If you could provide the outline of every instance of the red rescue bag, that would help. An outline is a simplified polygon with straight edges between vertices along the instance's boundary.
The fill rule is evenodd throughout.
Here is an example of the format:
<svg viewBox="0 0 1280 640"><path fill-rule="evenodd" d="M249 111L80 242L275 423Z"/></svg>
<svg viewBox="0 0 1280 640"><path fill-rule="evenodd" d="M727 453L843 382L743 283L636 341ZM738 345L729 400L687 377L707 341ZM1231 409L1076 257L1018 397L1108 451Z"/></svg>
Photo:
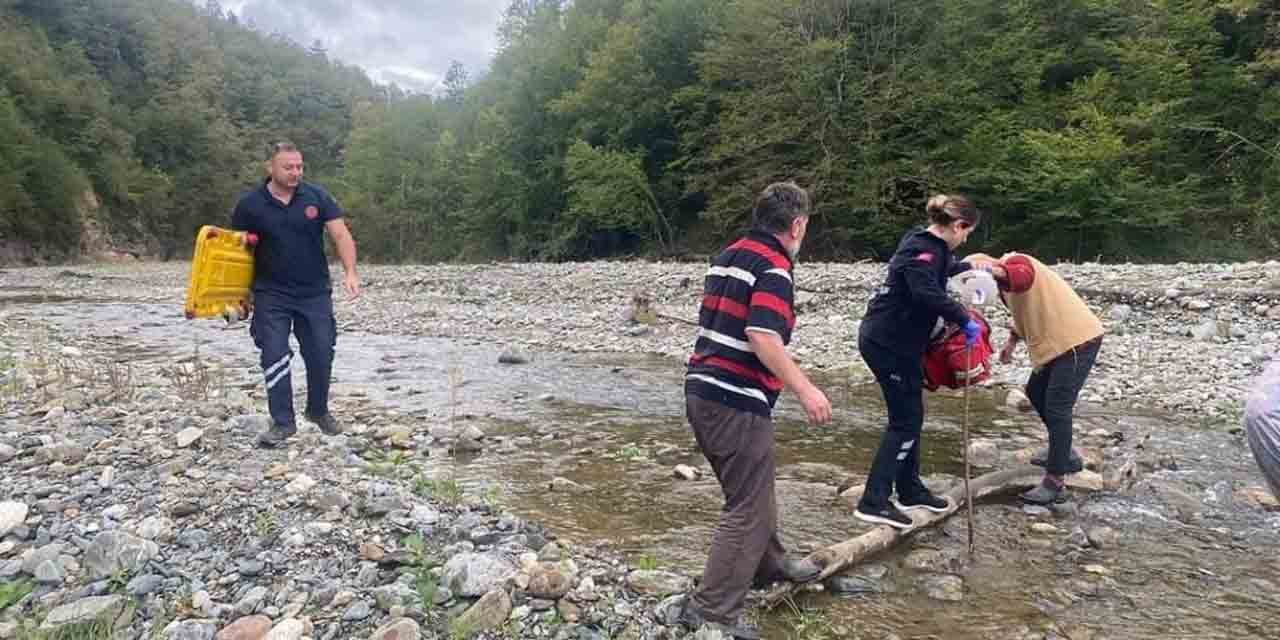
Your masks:
<svg viewBox="0 0 1280 640"><path fill-rule="evenodd" d="M990 340L990 325L977 309L970 309L969 314L981 327L979 338L968 355L966 351L965 336L962 327L946 322L940 335L932 340L924 356L925 387L933 392L943 386L954 389L977 384L988 379L991 374L991 358L994 353Z"/></svg>

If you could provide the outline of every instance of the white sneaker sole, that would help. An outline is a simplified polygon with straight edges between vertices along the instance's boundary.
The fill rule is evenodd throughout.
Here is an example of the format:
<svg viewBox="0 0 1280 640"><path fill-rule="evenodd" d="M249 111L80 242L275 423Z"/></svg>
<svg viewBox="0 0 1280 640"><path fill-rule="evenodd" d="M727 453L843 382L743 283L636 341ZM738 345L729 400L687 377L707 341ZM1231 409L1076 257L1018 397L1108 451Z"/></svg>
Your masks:
<svg viewBox="0 0 1280 640"><path fill-rule="evenodd" d="M950 499L947 499L947 506L942 508L937 508L927 505L922 504L920 505L904 506L895 499L893 502L896 507L901 511L906 512L922 509L938 514L945 513L951 510L953 506L953 504Z"/></svg>
<svg viewBox="0 0 1280 640"><path fill-rule="evenodd" d="M903 523L884 517L871 514L866 514L860 511L855 511L855 518L869 523L886 525L897 529L904 530L912 528L915 523Z"/></svg>

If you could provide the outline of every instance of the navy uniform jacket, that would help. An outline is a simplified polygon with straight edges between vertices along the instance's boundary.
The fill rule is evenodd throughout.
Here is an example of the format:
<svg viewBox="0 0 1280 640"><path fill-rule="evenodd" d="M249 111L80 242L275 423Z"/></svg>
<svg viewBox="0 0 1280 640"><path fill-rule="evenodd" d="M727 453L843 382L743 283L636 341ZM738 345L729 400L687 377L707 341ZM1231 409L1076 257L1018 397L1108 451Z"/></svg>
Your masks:
<svg viewBox="0 0 1280 640"><path fill-rule="evenodd" d="M968 322L969 316L964 307L945 292L948 277L971 269L968 263L956 261L945 241L920 227L904 235L890 262L885 282L869 303L859 331L861 337L908 358L920 358L925 353L933 330L939 317L962 326Z"/></svg>

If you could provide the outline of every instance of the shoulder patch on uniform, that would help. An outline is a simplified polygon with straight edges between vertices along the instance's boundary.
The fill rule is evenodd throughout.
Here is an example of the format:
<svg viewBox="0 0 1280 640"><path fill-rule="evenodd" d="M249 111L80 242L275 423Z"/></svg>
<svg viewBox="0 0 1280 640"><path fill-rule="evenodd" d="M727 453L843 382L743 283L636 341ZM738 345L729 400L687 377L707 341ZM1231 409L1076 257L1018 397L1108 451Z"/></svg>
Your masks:
<svg viewBox="0 0 1280 640"><path fill-rule="evenodd" d="M931 263L934 259L934 254L930 252L925 252L918 254L915 258L916 260L927 263Z"/></svg>
<svg viewBox="0 0 1280 640"><path fill-rule="evenodd" d="M317 218L319 213L317 207L313 205L310 205L305 208L305 214L307 218L313 220Z"/></svg>

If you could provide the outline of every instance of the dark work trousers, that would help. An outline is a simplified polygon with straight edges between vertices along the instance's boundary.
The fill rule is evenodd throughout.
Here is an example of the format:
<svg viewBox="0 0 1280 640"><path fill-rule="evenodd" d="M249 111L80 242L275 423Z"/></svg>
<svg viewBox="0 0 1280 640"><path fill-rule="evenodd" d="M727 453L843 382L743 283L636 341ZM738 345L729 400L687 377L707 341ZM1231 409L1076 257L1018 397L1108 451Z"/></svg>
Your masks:
<svg viewBox="0 0 1280 640"><path fill-rule="evenodd" d="M261 364L264 373L270 414L276 425L295 426L290 369L293 353L289 343L290 331L296 336L306 369L308 394L307 399L307 415L315 417L327 414L330 376L336 341L336 323L330 294L300 299L273 293L260 292L255 294L250 330L255 343L260 350Z"/></svg>
<svg viewBox="0 0 1280 640"><path fill-rule="evenodd" d="M921 357L906 357L860 335L859 351L880 385L888 409L888 424L870 470L861 503L869 508L886 507L895 487L900 498L912 499L922 496L927 490L920 479L920 455L922 430L924 417L923 388L924 377Z"/></svg>
<svg viewBox="0 0 1280 640"><path fill-rule="evenodd" d="M1026 386L1026 395L1044 423L1049 434L1049 454L1046 466L1047 473L1060 477L1070 472L1070 459L1073 435L1073 411L1079 395L1096 360L1102 341L1100 337L1075 347L1031 373Z"/></svg>
<svg viewBox="0 0 1280 640"><path fill-rule="evenodd" d="M769 418L740 410L690 394L686 394L687 416L700 449L712 467L721 486L725 499L720 521L714 534L701 582L691 597L692 604L706 619L725 624L733 624L742 613L747 593L755 579L773 579L781 573L784 549L777 535L777 511L775 492L774 426Z"/></svg>

